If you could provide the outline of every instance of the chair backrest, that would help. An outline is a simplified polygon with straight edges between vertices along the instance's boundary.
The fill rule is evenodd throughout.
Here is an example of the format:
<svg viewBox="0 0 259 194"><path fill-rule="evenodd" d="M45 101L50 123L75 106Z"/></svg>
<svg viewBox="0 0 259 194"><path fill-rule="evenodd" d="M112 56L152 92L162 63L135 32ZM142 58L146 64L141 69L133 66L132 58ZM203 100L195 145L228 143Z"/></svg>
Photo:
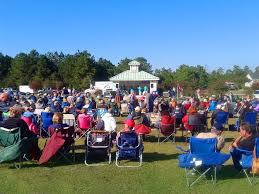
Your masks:
<svg viewBox="0 0 259 194"><path fill-rule="evenodd" d="M129 113L128 103L127 105L127 103L123 103L119 106L121 106L121 112L124 113Z"/></svg>
<svg viewBox="0 0 259 194"><path fill-rule="evenodd" d="M87 145L93 147L97 148L100 147L108 147L110 146L111 138L110 133L106 131L92 130L94 131L89 131L87 135Z"/></svg>
<svg viewBox="0 0 259 194"><path fill-rule="evenodd" d="M164 136L171 135L174 131L175 133L175 124L166 124L160 123L160 132L164 135L166 135Z"/></svg>
<svg viewBox="0 0 259 194"><path fill-rule="evenodd" d="M246 112L244 118L244 122L249 123L251 125L255 126L256 125L257 113L258 112Z"/></svg>
<svg viewBox="0 0 259 194"><path fill-rule="evenodd" d="M76 125L75 116L72 114L63 114L63 124L68 124L66 125L75 127Z"/></svg>
<svg viewBox="0 0 259 194"><path fill-rule="evenodd" d="M52 123L53 125L52 118L54 114L53 112L42 112L41 115L42 126L44 129L48 129L48 128Z"/></svg>
<svg viewBox="0 0 259 194"><path fill-rule="evenodd" d="M256 138L255 143L255 150L256 158L259 158L259 138Z"/></svg>
<svg viewBox="0 0 259 194"><path fill-rule="evenodd" d="M204 115L198 114L198 113L196 114L189 114L188 117L188 124L192 126L200 126L205 125L205 120L206 120Z"/></svg>
<svg viewBox="0 0 259 194"><path fill-rule="evenodd" d="M82 130L87 130L91 128L92 126L92 117L90 115L84 114L79 114L77 119L78 121L78 127Z"/></svg>
<svg viewBox="0 0 259 194"><path fill-rule="evenodd" d="M43 109L35 109L34 112L35 115L39 115L40 117L41 113L45 110Z"/></svg>
<svg viewBox="0 0 259 194"><path fill-rule="evenodd" d="M128 147L132 147L133 148L138 146L140 142L139 143L139 138L137 134L134 132L120 132L120 135L118 139L118 145L126 148Z"/></svg>
<svg viewBox="0 0 259 194"><path fill-rule="evenodd" d="M215 138L209 138L205 139L193 137L191 137L190 140L190 152L194 154L209 153L218 151L217 150L216 148L217 144L217 139Z"/></svg>
<svg viewBox="0 0 259 194"><path fill-rule="evenodd" d="M7 129L2 127L0 127L0 146L5 147L16 144L21 138L21 133L20 128Z"/></svg>
<svg viewBox="0 0 259 194"><path fill-rule="evenodd" d="M21 119L26 122L26 123L28 126L29 127L32 123L32 117L30 116L31 117L26 117L22 116Z"/></svg>
<svg viewBox="0 0 259 194"><path fill-rule="evenodd" d="M221 111L223 112L218 112L215 120L216 122L222 124L226 124L228 120L229 114L228 112L225 112Z"/></svg>

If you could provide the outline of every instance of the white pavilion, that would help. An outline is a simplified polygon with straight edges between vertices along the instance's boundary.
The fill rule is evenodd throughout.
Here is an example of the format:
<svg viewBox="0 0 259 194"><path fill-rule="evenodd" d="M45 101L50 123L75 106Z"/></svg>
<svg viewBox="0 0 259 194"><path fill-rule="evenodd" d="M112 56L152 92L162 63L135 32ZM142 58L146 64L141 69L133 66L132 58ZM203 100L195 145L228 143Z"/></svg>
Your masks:
<svg viewBox="0 0 259 194"><path fill-rule="evenodd" d="M116 88L120 88L127 89L132 88L137 89L138 86L141 86L143 89L145 86L148 87L149 92L157 91L157 87L159 79L159 78L151 74L144 71L139 71L140 62L133 60L128 64L130 68L130 69L116 75L110 78L110 82L111 81L116 84Z"/></svg>

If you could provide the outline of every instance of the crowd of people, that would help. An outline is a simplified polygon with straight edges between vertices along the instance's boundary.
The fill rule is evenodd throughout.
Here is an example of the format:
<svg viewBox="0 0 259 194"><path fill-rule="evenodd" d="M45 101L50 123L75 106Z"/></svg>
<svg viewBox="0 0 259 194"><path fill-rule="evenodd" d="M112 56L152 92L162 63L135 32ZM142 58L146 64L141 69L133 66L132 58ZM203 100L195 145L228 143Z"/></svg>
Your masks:
<svg viewBox="0 0 259 194"><path fill-rule="evenodd" d="M101 95L96 96L89 93L77 92L70 93L65 87L63 90L43 92L35 94L22 94L18 92L4 91L0 94L0 126L9 129L19 127L22 132L22 136L34 136L39 137L40 125L40 117L39 110L43 112L53 112L53 124L49 126L48 130L50 135L54 134L56 129L65 127L67 125L62 123L64 114L73 114L78 121L85 117L89 117L90 124L91 128L107 131L111 133L113 144L119 136L119 131L130 131L141 135L144 137L151 132L151 128L155 128L159 129L163 124L172 124L185 131L200 138L211 138L216 137L218 140L217 150L223 149L225 143L223 135L223 125L216 122L218 112L229 112L229 118L238 116L238 128L240 128L240 136L231 144L230 148L239 147L243 149L254 150L254 141L257 136L256 131L249 125L244 122L244 115L248 112L255 112L259 110L258 102L254 99L250 99L249 97L238 100L234 100L232 96L223 95L206 97L200 97L198 98L192 97L177 99L173 96L166 98L155 93L150 93L146 92L141 97L137 96L134 90L130 90L130 94L122 96L119 90L116 92L116 96L106 99ZM190 117L197 114L203 116L204 120L204 129L207 125L207 118L210 113L211 128L209 132L205 132L196 128L189 123ZM123 107L128 109L128 115L123 129L118 129L115 117L119 115ZM33 146L33 158L37 159L41 153L36 140ZM79 135L83 133L78 124L76 131ZM235 166L239 168L237 164L234 159Z"/></svg>

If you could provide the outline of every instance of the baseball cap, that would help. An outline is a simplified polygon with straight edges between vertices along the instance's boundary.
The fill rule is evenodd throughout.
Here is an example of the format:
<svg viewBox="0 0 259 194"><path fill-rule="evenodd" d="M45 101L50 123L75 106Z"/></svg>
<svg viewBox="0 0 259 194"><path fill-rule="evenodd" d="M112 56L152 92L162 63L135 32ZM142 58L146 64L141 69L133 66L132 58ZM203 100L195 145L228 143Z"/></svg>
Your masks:
<svg viewBox="0 0 259 194"><path fill-rule="evenodd" d="M135 125L135 124L134 120L130 119L128 119L124 121L124 124L128 125L130 127L134 127Z"/></svg>

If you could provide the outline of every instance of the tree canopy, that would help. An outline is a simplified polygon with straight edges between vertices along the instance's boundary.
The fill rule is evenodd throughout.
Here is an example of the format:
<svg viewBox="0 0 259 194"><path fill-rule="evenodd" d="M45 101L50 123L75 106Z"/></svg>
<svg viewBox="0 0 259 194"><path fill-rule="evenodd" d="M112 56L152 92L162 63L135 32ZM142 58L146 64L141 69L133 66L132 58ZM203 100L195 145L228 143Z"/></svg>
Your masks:
<svg viewBox="0 0 259 194"><path fill-rule="evenodd" d="M259 66L255 68L254 73L247 65L243 68L238 65L234 65L232 69L225 70L221 68L213 70L211 73L207 72L204 66L200 65L192 66L185 64L178 67L175 71L170 68L153 69L151 64L145 57L127 58L121 59L117 66L107 59L103 58L95 59L95 57L87 51L79 51L74 54L67 54L55 52L49 52L45 54L41 54L34 50L28 53L18 53L14 58L0 53L0 74L1 78L0 83L0 87L17 87L20 85L26 85L30 84L37 88L46 87L59 88L65 86L77 89L83 89L88 88L91 82L98 81L107 81L111 77L119 73L129 69L128 63L133 60L140 62L140 69L149 73L153 73L160 78L158 88L167 89L174 87L178 84L182 85L185 91L189 94L193 93L197 88L212 90L220 92L227 90L224 84L227 81L235 82L239 87L243 87L245 82L248 81L246 77L247 73L254 74L259 74Z"/></svg>

